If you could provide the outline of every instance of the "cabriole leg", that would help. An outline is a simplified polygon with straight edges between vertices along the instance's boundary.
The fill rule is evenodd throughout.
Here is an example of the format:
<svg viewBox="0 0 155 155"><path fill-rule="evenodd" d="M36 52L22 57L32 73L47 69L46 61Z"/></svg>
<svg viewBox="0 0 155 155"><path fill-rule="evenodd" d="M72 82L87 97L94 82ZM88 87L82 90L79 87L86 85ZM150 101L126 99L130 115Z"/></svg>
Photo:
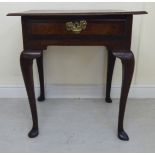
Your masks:
<svg viewBox="0 0 155 155"><path fill-rule="evenodd" d="M134 56L132 52L130 51L123 51L119 50L121 51L114 51L112 52L114 56L115 56L121 60L122 64L122 84L121 93L119 109L118 127L118 135L119 139L127 141L128 139L129 141L129 138L127 134L124 130L123 125L124 116L125 112L126 104L127 99L129 90L133 75L134 67Z"/></svg>
<svg viewBox="0 0 155 155"><path fill-rule="evenodd" d="M41 52L41 56L36 59L38 71L39 76L40 88L40 96L38 97L38 101L44 101L45 99L44 83L44 79L43 64L43 52Z"/></svg>
<svg viewBox="0 0 155 155"><path fill-rule="evenodd" d="M38 127L38 121L37 110L35 96L34 88L33 73L33 59L40 57L40 52L25 51L21 53L20 60L21 68L26 89L29 101L30 107L31 112L32 116L33 125L31 130L28 135L31 139L32 138L37 136L39 132Z"/></svg>
<svg viewBox="0 0 155 155"><path fill-rule="evenodd" d="M111 103L112 101L111 96L110 98L111 89L111 85L112 81L113 71L115 63L116 58L112 53L110 49L108 49L108 58L107 71L107 75L106 90L106 96L105 100L107 103Z"/></svg>

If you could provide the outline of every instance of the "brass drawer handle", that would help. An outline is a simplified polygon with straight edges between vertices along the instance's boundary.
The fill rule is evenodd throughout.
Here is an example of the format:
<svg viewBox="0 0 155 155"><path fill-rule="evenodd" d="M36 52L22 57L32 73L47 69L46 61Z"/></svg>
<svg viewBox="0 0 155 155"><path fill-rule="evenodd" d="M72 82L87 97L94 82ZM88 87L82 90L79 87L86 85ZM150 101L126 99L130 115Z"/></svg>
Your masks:
<svg viewBox="0 0 155 155"><path fill-rule="evenodd" d="M76 34L79 34L81 31L86 29L87 23L85 20L80 20L82 21L77 22L79 21L71 22L66 22L66 27L67 31L71 31Z"/></svg>

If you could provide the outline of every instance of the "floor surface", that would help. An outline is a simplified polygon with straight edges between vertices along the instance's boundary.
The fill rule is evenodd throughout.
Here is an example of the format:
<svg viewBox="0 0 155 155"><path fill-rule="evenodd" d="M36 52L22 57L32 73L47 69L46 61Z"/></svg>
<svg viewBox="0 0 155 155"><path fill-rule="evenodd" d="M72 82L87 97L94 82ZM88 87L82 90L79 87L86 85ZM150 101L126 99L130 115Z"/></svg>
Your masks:
<svg viewBox="0 0 155 155"><path fill-rule="evenodd" d="M31 139L27 137L27 133L28 133L31 127L31 119L29 107L27 99L0 99L0 152L155 152L155 100L147 99L142 100L130 99L128 101L125 118L124 126L130 138L131 139L127 142L122 141L117 138L117 127L119 100L113 100L112 104L105 103L103 99L48 99L44 102L37 103L39 118L39 125L40 133L38 137Z"/></svg>

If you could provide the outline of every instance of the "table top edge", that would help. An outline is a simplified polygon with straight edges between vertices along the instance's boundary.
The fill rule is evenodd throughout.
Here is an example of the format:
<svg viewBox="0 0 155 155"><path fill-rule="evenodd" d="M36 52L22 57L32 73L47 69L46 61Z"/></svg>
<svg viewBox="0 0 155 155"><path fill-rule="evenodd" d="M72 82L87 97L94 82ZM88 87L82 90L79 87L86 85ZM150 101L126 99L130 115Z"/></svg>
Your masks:
<svg viewBox="0 0 155 155"><path fill-rule="evenodd" d="M96 11L85 11L79 12L81 11L77 12L73 11L73 12L65 10L62 10L66 12L59 12L58 10L54 10L52 13L52 9L50 13L50 11L42 10L43 11L39 10L31 10L33 11L29 10L31 11L20 12L14 13L8 13L7 16L96 16L113 15L134 15L147 14L147 12L145 11L119 11L121 10L115 11L107 11L109 10L103 11L105 10L101 11L100 10Z"/></svg>

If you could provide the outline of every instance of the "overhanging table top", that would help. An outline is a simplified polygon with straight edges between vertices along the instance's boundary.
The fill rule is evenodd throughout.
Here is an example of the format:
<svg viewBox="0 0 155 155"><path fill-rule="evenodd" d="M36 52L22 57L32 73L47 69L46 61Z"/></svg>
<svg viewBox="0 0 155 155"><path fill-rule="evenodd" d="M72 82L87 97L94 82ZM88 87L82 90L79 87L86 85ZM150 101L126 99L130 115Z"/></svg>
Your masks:
<svg viewBox="0 0 155 155"><path fill-rule="evenodd" d="M95 15L95 16L112 15L132 15L147 14L147 12L145 11L131 11L115 10L30 10L28 11L13 13L6 14L9 16L76 16L83 15L90 16Z"/></svg>

